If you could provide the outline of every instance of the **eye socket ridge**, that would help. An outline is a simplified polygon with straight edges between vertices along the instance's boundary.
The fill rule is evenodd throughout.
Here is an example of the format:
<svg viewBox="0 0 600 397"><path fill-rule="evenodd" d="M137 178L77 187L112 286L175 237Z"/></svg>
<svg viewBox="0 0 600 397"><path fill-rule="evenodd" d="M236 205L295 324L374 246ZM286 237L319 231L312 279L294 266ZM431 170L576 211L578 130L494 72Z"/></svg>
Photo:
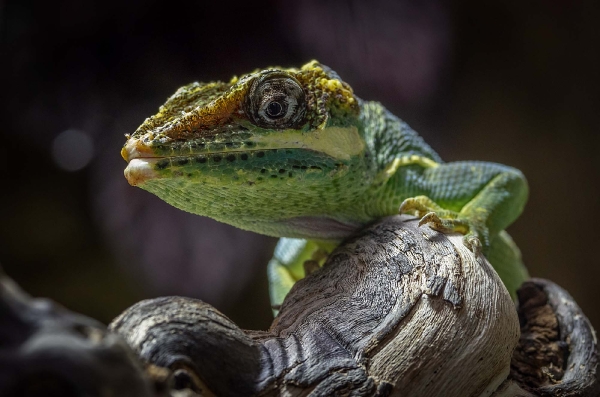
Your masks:
<svg viewBox="0 0 600 397"><path fill-rule="evenodd" d="M291 76L273 73L258 78L253 84L247 96L245 105L247 113L253 123L260 127L275 129L284 129L296 127L303 122L306 111L305 95L304 91L298 82Z"/></svg>

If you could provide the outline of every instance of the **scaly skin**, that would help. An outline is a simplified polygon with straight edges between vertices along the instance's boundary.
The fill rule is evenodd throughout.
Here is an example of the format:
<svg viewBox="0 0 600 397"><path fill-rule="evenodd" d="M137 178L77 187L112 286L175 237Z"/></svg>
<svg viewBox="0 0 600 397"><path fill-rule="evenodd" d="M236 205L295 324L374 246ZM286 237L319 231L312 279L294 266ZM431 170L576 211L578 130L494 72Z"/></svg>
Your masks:
<svg viewBox="0 0 600 397"><path fill-rule="evenodd" d="M272 303L279 304L293 283L305 275L301 265L308 259L322 263L324 253L359 228L379 218L402 211L422 217L422 222L438 230L465 233L465 242L473 251L484 250L512 294L527 276L516 247L504 229L520 215L527 197L527 183L519 170L498 164L473 161L446 163L405 123L390 113L380 103L363 101L329 68L313 61L298 69L271 68L234 78L230 82L194 83L181 88L127 140L121 155L130 163L124 173L131 184L145 189L178 208L258 233L283 237L269 266Z"/></svg>

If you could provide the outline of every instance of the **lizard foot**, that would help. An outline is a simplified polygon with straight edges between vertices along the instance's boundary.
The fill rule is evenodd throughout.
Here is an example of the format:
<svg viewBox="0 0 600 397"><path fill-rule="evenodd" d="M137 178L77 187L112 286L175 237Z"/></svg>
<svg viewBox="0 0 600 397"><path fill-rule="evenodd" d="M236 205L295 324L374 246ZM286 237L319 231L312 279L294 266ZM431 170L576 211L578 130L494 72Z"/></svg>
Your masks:
<svg viewBox="0 0 600 397"><path fill-rule="evenodd" d="M408 198L403 201L399 208L399 214L410 214L414 215L418 217L422 217L431 212L444 212L444 209L440 207L437 203L430 199L426 196L415 196L417 197Z"/></svg>
<svg viewBox="0 0 600 397"><path fill-rule="evenodd" d="M426 224L431 228L437 231L449 233L456 232L464 234L463 241L466 247L476 255L480 253L482 248L482 244L479 238L479 233L475 232L470 223L467 221L460 218L453 219L441 218L436 212L429 212L422 217L419 222L419 226L422 226Z"/></svg>
<svg viewBox="0 0 600 397"><path fill-rule="evenodd" d="M432 200L425 196L418 196L404 200L399 209L399 213L409 213L421 218L419 222L419 227L426 224L433 229L442 232L457 232L464 235L463 241L466 247L474 253L479 254L484 246L489 246L487 228L472 219L463 216L459 213L454 211L444 209Z"/></svg>
<svg viewBox="0 0 600 397"><path fill-rule="evenodd" d="M303 262L303 266L305 274L305 276L309 276L308 275L313 273L320 269L319 261L312 259Z"/></svg>

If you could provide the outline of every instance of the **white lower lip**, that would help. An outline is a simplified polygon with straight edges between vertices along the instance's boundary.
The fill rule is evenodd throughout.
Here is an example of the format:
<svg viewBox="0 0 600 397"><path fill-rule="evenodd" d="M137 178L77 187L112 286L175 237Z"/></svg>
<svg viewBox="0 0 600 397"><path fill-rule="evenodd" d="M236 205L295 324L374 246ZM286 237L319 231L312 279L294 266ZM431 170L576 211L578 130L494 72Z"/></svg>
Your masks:
<svg viewBox="0 0 600 397"><path fill-rule="evenodd" d="M124 171L124 174L130 185L135 186L142 184L146 181L150 179L154 179L158 177L157 173L154 169L154 165L158 159L150 158L135 158L130 161L128 165Z"/></svg>

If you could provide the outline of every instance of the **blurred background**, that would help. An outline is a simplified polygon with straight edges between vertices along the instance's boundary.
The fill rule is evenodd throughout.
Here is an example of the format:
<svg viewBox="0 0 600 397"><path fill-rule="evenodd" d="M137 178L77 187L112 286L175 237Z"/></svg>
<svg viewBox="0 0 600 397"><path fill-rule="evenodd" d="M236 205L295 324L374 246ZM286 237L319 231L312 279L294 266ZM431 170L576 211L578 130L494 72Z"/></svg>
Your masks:
<svg viewBox="0 0 600 397"><path fill-rule="evenodd" d="M265 268L276 240L249 233L174 209L148 193L128 185L122 173L126 165L119 153L126 133L130 133L180 86L195 81L223 80L268 65L299 66L314 57L338 72L361 98L379 100L418 131L448 161L474 159L504 163L521 169L530 180L530 200L523 215L509 230L520 247L532 275L551 279L570 291L595 326L600 327L600 262L595 245L600 219L600 138L598 116L600 109L600 12L599 2L547 0L498 2L425 0L421 1L330 1L196 2L136 0L73 1L55 2L13 0L0 2L0 264L29 294L49 297L72 309L107 322L139 299L174 294L198 297L217 307L244 328L266 329L271 321Z"/></svg>

